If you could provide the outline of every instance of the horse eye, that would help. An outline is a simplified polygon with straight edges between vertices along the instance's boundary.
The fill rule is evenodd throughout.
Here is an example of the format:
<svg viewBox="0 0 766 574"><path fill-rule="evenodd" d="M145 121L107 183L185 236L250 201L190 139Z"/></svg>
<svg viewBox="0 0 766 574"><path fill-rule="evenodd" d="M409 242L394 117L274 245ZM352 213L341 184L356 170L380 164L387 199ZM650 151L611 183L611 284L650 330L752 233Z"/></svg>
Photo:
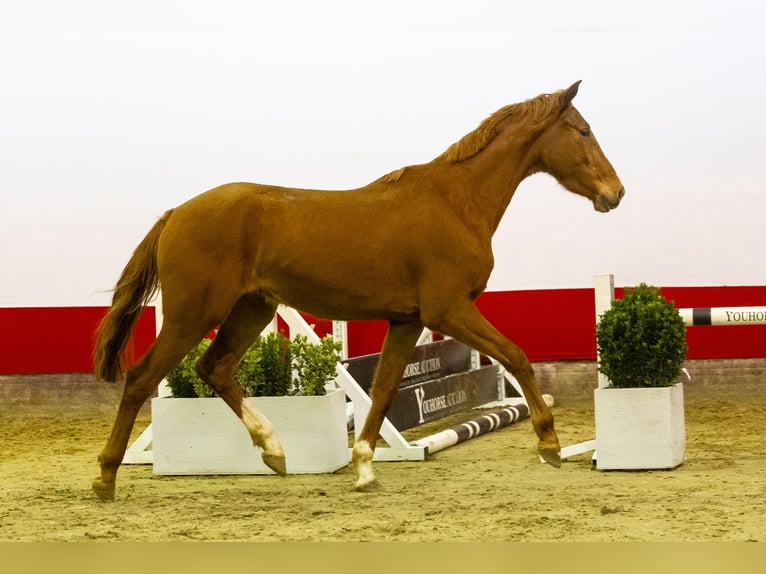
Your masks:
<svg viewBox="0 0 766 574"><path fill-rule="evenodd" d="M591 135L590 129L586 128L584 128L580 130L580 134L585 137L587 137Z"/></svg>

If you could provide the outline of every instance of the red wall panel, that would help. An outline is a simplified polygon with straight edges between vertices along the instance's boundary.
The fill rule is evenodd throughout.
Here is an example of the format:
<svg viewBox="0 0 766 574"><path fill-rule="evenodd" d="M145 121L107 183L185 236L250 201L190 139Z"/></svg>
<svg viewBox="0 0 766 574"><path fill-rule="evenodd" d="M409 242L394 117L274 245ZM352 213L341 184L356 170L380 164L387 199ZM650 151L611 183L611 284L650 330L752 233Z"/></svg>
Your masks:
<svg viewBox="0 0 766 574"><path fill-rule="evenodd" d="M593 289L562 289L554 290L491 292L482 294L477 301L478 308L498 330L524 350L530 361L595 359L596 353L595 330L595 302Z"/></svg>
<svg viewBox="0 0 766 574"><path fill-rule="evenodd" d="M523 349L531 361L537 362L561 360L595 360L596 355L594 290L589 288L571 289L489 292L482 294L477 301L477 306L497 329ZM688 359L710 359L766 357L766 325L717 327L691 327L687 329ZM679 308L766 305L766 286L722 286L718 287L683 287L661 288L662 294ZM349 322L349 357L378 352L385 336L387 325L384 321ZM316 325L320 335L333 332L331 322L311 317L308 322ZM616 298L622 298L623 288L616 288Z"/></svg>
<svg viewBox="0 0 766 574"><path fill-rule="evenodd" d="M594 290L590 289L564 289L556 290L495 292L483 294L476 303L480 309L501 332L521 347L532 361L572 360L595 360L596 356ZM766 325L723 326L699 326L687 328L688 359L710 359L766 357ZM670 287L661 289L662 294L678 308L744 306L766 305L766 286L722 286L718 287ZM622 298L623 288L616 288L615 297Z"/></svg>
<svg viewBox="0 0 766 574"><path fill-rule="evenodd" d="M46 307L42 308L0 308L0 374L28 374L93 372L93 351L96 329L109 308L103 307L63 307L57 308ZM131 346L133 357L142 357L155 338L155 321L154 308L149 308L142 315L137 323Z"/></svg>
<svg viewBox="0 0 766 574"><path fill-rule="evenodd" d="M490 292L482 295L477 302L479 309L500 331L521 347L532 361L573 360L592 360L596 358L594 289L572 289ZM106 307L0 308L0 374L34 373L91 372L94 335L97 326L107 311ZM689 327L687 331L688 359L710 359L766 357L766 325L719 327ZM718 287L670 287L662 289L662 294L680 308L766 305L766 286L722 286ZM350 357L379 352L388 326L385 321L360 321L348 323ZM134 337L134 357L142 356L154 340L155 332L154 308L149 308L139 320ZM307 318L321 336L332 332L332 322L307 315ZM622 297L622 289L616 289L616 297Z"/></svg>

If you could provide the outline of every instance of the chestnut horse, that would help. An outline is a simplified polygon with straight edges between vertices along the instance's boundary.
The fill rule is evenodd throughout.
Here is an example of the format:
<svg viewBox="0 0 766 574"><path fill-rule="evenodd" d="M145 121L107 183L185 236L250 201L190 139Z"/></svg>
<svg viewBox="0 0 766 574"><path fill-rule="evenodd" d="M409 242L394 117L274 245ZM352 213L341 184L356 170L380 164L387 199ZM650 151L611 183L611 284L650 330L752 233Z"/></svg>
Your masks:
<svg viewBox="0 0 766 574"><path fill-rule="evenodd" d="M389 325L371 392L372 406L351 454L357 489L364 490L376 483L371 461L379 431L423 327L448 335L495 359L516 377L527 399L541 457L556 467L560 466L560 448L551 411L543 401L530 364L522 350L499 333L479 312L473 302L485 288L493 266L491 239L519 183L532 173L547 172L569 191L588 198L599 213L618 207L625 189L586 122L571 103L578 90L579 81L567 89L501 108L430 163L405 167L358 189L346 191L305 190L236 182L207 191L164 214L137 247L116 285L110 310L99 329L95 353L95 372L100 380L115 381L122 376L121 354L139 314L161 285L164 317L158 337L144 357L127 370L124 391L112 432L99 458L101 474L92 485L100 499L114 499L116 478L137 413L162 380L195 344L216 326L220 326L213 344L197 364L197 372L240 417L269 467L285 475L285 454L268 419L244 400L233 376L241 357L273 317L279 303L325 318L341 320L384 319Z"/></svg>

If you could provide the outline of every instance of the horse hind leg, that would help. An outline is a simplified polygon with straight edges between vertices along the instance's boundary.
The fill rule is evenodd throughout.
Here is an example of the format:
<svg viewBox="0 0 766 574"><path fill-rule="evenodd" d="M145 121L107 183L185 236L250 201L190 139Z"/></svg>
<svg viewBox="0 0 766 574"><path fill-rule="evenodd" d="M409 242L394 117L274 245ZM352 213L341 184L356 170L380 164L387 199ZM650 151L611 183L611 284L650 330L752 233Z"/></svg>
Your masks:
<svg viewBox="0 0 766 574"><path fill-rule="evenodd" d="M196 365L197 374L220 396L242 421L249 433L254 444L262 449L262 461L279 475L286 476L286 465L284 451L274 432L273 426L261 411L245 400L244 394L235 380L235 373L243 355L273 317L276 310L275 306L266 302L262 297L250 294L239 299L220 328L214 341Z"/></svg>
<svg viewBox="0 0 766 574"><path fill-rule="evenodd" d="M140 361L127 370L122 396L111 434L98 459L101 471L100 476L94 480L92 487L97 496L102 500L113 500L115 495L116 475L123 458L137 414L142 406L155 390L160 382L195 344L204 336L205 330L201 328L198 336L180 336L175 333L170 323L166 321L155 342Z"/></svg>
<svg viewBox="0 0 766 574"><path fill-rule="evenodd" d="M533 427L538 437L538 452L542 458L552 466L557 468L561 468L560 445L554 424L554 418L537 385L532 367L522 350L506 338L480 314L471 301L461 304L453 300L449 310L426 323L431 329L455 338L470 347L498 360L510 372L515 376L521 386L530 410L530 416Z"/></svg>
<svg viewBox="0 0 766 574"><path fill-rule="evenodd" d="M378 485L372 466L375 447L383 421L397 391L407 363L412 359L413 351L418 338L424 327L419 323L397 323L391 322L386 337L370 392L372 403L363 427L352 450L352 462L357 478L355 489L361 491L369 490Z"/></svg>

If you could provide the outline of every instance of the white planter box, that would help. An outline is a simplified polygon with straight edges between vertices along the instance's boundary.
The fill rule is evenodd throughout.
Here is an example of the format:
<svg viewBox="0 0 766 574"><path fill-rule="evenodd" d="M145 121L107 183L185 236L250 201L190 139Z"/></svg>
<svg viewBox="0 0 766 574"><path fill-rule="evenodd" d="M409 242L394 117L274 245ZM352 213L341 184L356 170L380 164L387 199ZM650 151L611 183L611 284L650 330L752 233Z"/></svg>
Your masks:
<svg viewBox="0 0 766 574"><path fill-rule="evenodd" d="M597 469L610 470L671 469L683 463L685 454L685 427L683 393L683 385L679 383L671 387L649 388L599 388L595 390L596 463Z"/></svg>
<svg viewBox="0 0 766 574"><path fill-rule="evenodd" d="M151 401L153 437L153 472L160 475L257 474L275 474L261 460L261 449L253 446L249 433L234 412L219 398L156 398ZM349 459L348 437L346 423L345 394L342 390L333 390L324 396L260 397L247 399L259 408L272 423L285 452L287 474L318 473L332 473L348 465Z"/></svg>

